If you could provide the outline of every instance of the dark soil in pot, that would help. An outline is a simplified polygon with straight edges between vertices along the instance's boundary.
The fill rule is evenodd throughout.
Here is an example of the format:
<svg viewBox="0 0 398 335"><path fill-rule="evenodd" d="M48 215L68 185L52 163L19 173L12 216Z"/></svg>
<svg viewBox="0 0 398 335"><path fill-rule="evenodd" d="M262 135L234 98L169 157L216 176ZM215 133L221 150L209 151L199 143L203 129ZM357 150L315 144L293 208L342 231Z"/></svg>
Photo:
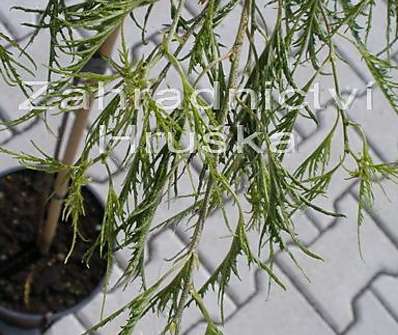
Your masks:
<svg viewBox="0 0 398 335"><path fill-rule="evenodd" d="M81 217L79 224L79 232L82 238L78 238L71 257L65 265L65 258L71 247L73 236L73 228L70 221L60 223L58 229L56 238L48 256L42 257L35 246L42 210L43 188L46 178L52 178L44 173L28 170L20 170L0 178L0 306L14 311L32 314L41 314L61 312L74 306L89 296L98 287L104 276L106 269L106 265L97 253L91 257L89 267L82 260L84 256L98 235L103 216L103 208L94 195L87 189L83 190L85 205L85 216Z"/></svg>

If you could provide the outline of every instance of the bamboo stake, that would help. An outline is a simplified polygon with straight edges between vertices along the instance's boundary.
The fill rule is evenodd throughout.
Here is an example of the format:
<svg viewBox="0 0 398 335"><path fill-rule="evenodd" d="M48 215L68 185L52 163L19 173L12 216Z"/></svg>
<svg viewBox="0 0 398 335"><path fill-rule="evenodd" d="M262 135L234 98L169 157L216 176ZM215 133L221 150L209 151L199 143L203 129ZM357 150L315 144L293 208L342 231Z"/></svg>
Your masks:
<svg viewBox="0 0 398 335"><path fill-rule="evenodd" d="M67 193L69 182L68 172L70 171L64 170L58 173L54 184L53 195L48 208L46 221L41 228L38 236L37 245L43 255L48 254L55 236L59 220L60 220L64 199ZM76 158L79 147L82 142L89 115L92 100L91 97L87 108L84 108L76 112L75 119L67 143L62 161L66 165L71 165L75 163ZM106 57L110 57L119 34L119 29L115 30L103 44L99 50L99 55Z"/></svg>

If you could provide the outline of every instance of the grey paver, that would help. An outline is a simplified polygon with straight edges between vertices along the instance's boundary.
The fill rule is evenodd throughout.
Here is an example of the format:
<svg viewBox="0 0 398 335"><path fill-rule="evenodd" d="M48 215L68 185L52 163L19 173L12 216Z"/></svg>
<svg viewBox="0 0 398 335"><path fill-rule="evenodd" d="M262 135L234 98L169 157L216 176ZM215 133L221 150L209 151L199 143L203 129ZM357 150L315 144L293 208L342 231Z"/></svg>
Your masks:
<svg viewBox="0 0 398 335"><path fill-rule="evenodd" d="M4 129L0 131L0 144L3 145L8 142L8 141L12 139L13 135L13 131L12 133L9 129Z"/></svg>
<svg viewBox="0 0 398 335"><path fill-rule="evenodd" d="M37 14L28 13L18 10L12 9L12 7L17 6L26 7L24 8L42 9L48 3L44 0L38 0L33 2L28 0L23 0L16 2L12 0L2 0L0 8L0 19L7 28L7 29L11 34L14 39L21 41L32 33L32 28L21 25L24 23L37 23Z"/></svg>
<svg viewBox="0 0 398 335"><path fill-rule="evenodd" d="M397 114L392 110L385 97L379 89L375 89L373 92L373 106L371 110L367 108L367 101L366 96L356 100L348 112L349 117L354 121L360 124L365 132L372 148L384 161L391 162L395 161L398 157L398 139L396 135L398 132L398 121Z"/></svg>
<svg viewBox="0 0 398 335"><path fill-rule="evenodd" d="M243 330L246 334L268 333L275 335L285 335L290 333L299 334L313 334L332 335L334 333L305 300L297 290L291 284L288 279L275 268L276 272L288 287L288 291L284 291L278 287L273 287L267 299L267 292L262 292L255 297L248 305L242 307L237 315L227 321L224 328L226 334L230 335L241 334Z"/></svg>
<svg viewBox="0 0 398 335"><path fill-rule="evenodd" d="M397 208L398 198L397 185L391 181L383 180L376 186L374 191L375 197L374 205L372 208L371 212L376 219L379 226L394 243L398 246L398 230L396 208Z"/></svg>
<svg viewBox="0 0 398 335"><path fill-rule="evenodd" d="M44 333L44 335L63 335L78 334L82 334L86 330L80 322L72 315L68 316L54 324L49 330Z"/></svg>
<svg viewBox="0 0 398 335"><path fill-rule="evenodd" d="M44 31L38 35L36 42L32 46L28 48L28 51L36 61L37 70L34 77L29 75L23 77L28 81L31 82L32 88L36 95L42 96L45 91L47 79L47 70L48 62L47 64L48 55L42 51L48 49L49 37ZM7 120L13 120L17 119L29 111L29 108L32 108L32 104L28 102L26 97L21 90L8 85L2 80L0 83L0 89L3 97L12 97L12 99L1 99L1 116ZM34 120L33 119L15 128L19 131L22 131L31 125ZM21 63L30 69L33 69L33 66L25 57L20 58ZM17 56L19 51L11 48ZM33 99L36 103L41 99ZM40 105L45 109L43 105Z"/></svg>
<svg viewBox="0 0 398 335"><path fill-rule="evenodd" d="M398 324L387 312L383 307L381 303L377 299L371 292L366 292L358 301L358 309L359 309L357 322L352 325L344 334L351 335L360 335L364 334L383 335L392 335L396 334L398 328Z"/></svg>
<svg viewBox="0 0 398 335"><path fill-rule="evenodd" d="M365 223L361 229L361 242L364 255L362 261L357 242L356 213L357 204L352 196L348 195L340 201L339 208L347 215L347 219L338 221L311 246L312 250L324 258L325 262L316 262L295 252L296 258L311 282L309 283L291 262L287 260L285 254L280 259L280 265L290 274L304 295L313 304L336 331L343 331L353 320L353 315L351 303L358 292L369 283L377 273L384 270L397 271L398 267L395 261L398 256L398 251L382 231L374 223L369 216L365 216Z"/></svg>
<svg viewBox="0 0 398 335"><path fill-rule="evenodd" d="M398 276L395 274L390 274L386 273L377 277L372 284L373 293L377 296L379 300L383 303L390 313L394 316L397 321L398 317Z"/></svg>

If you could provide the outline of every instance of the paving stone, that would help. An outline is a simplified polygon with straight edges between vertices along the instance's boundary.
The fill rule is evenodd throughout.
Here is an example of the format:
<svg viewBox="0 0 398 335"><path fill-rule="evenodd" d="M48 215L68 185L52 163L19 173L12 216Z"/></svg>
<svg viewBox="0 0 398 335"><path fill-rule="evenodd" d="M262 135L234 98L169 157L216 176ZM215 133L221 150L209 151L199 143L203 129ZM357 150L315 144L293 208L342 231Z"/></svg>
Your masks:
<svg viewBox="0 0 398 335"><path fill-rule="evenodd" d="M7 149L16 152L22 152L26 154L32 154L40 156L40 152L34 147L37 146L40 150L49 155L53 154L55 142L54 136L46 130L46 126L42 123L35 126L27 131L22 135L15 136L3 146ZM21 165L8 155L1 154L1 158L2 168L7 168Z"/></svg>
<svg viewBox="0 0 398 335"><path fill-rule="evenodd" d="M217 323L222 323L220 300L219 302L218 291L219 287L216 284L214 290L209 290L203 300L209 313L213 321ZM228 318L237 311L237 306L236 302L231 298L227 292L224 298L222 310L224 318ZM204 266L200 266L200 267L194 274L194 279L195 287L200 288L207 281L211 274ZM202 316L199 312L196 305L193 305L197 317L202 318ZM193 324L192 320L190 323Z"/></svg>
<svg viewBox="0 0 398 335"><path fill-rule="evenodd" d="M0 19L7 28L11 33L14 38L19 41L25 38L31 34L34 29L30 27L22 26L23 23L37 23L37 15L30 13L26 13L22 11L12 9L12 7L17 6L21 7L39 9L43 9L47 5L47 1L43 0L38 0L33 2L28 0L23 0L16 2L12 0L2 0L0 8Z"/></svg>
<svg viewBox="0 0 398 335"><path fill-rule="evenodd" d="M200 3L192 2L186 2L185 5L186 10L192 14L192 15L196 15L200 14L200 13L203 8L201 4Z"/></svg>
<svg viewBox="0 0 398 335"><path fill-rule="evenodd" d="M377 277L373 283L371 287L373 292L385 305L395 318L398 321L398 274L390 274L386 273Z"/></svg>
<svg viewBox="0 0 398 335"><path fill-rule="evenodd" d="M154 283L159 279L161 275L167 272L172 266L171 260L184 248L185 244L170 230L166 230L151 240L151 242L148 247L148 256L146 260L146 280L149 285ZM204 299L211 314L215 320L219 320L219 309L216 292L210 291L207 297ZM200 266L194 274L194 279L195 287L199 288L203 285L210 275L204 266ZM233 302L226 296L225 303L225 315L227 316L231 314L236 308ZM127 264L128 259L124 258L126 260L123 264Z"/></svg>
<svg viewBox="0 0 398 335"><path fill-rule="evenodd" d="M197 324L196 324L191 328L187 330L187 331L182 334L184 335L201 335L205 334L207 326L208 325L204 322L206 321L202 321Z"/></svg>
<svg viewBox="0 0 398 335"><path fill-rule="evenodd" d="M361 55L353 44L343 37L336 37L335 41L336 45L336 50L338 51L339 57L345 62L350 65L353 71L361 78L364 83L368 84L374 81L372 76L366 64L362 59ZM350 34L347 31L347 34L350 38Z"/></svg>
<svg viewBox="0 0 398 335"><path fill-rule="evenodd" d="M391 108L386 99L380 90L374 88L373 93L373 106L371 110L367 108L367 101L366 97L356 100L348 112L349 117L354 121L360 124L364 130L372 148L383 161L395 161L398 157L398 120L396 112Z"/></svg>
<svg viewBox="0 0 398 335"><path fill-rule="evenodd" d="M146 265L146 280L148 285L152 284L156 281L170 268L171 263L166 260L172 257L184 246L171 231L167 231L156 239L152 246L157 249L151 250L152 254ZM117 308L119 308L130 301L138 292L139 285L138 280L136 284L128 285L126 291L121 287L115 289L107 296L105 306L105 315L107 315ZM88 326L92 326L100 320L100 309L103 296L99 295L96 300L77 314ZM146 334L154 334L159 332L164 324L164 316L149 314L143 321L143 325L139 326L137 332L142 331ZM127 313L123 313L123 315L114 320L101 331L101 334L109 334L114 332L122 326L127 317ZM184 317L184 327L187 328L192 324L199 321L201 317L196 308L192 307ZM212 315L216 320L219 310L217 305L216 294L209 294L205 301ZM204 282L208 275L203 269L199 269L195 276L194 281L197 282L197 288ZM230 315L232 312L233 305L226 299L226 315ZM112 282L121 275L122 271L115 268L114 278Z"/></svg>
<svg viewBox="0 0 398 335"><path fill-rule="evenodd" d="M311 110L317 116L332 103L336 103L337 97L331 65L328 64L322 68L322 72L311 86L309 92L306 94L304 102ZM339 59L336 63L336 70L340 78L339 85L344 98L341 104L350 104L352 100L356 99L356 96L363 92L366 88L366 84L350 66L346 63ZM309 64L299 65L294 77L299 84L300 88L305 86L312 78L316 70ZM308 132L316 125L313 121L307 118L299 118L297 126L302 128L302 130ZM326 52L321 52L319 56L322 59L327 57ZM302 110L305 115L306 113L303 106ZM284 97L279 98L283 102Z"/></svg>
<svg viewBox="0 0 398 335"><path fill-rule="evenodd" d="M319 112L319 127L314 126L307 120L307 127L309 131L312 128L311 134L306 139L301 142L293 152L286 154L284 162L289 171L295 171L318 147L330 132L336 122L337 112L334 106L331 106ZM350 175L344 168L336 171L328 188L326 193L320 196L314 200L314 204L331 212L336 211L335 205L335 201L339 196L353 187L355 182L354 180L349 180ZM341 123L339 121L332 144L332 149L330 153L330 160L326 171L331 170L340 160L344 152L344 143L341 135L343 131ZM326 229L328 225L332 223L334 219L310 208L307 212L314 223L321 230ZM359 136L354 132L350 132L350 145L354 151L361 149L361 144ZM345 165L345 169L355 169L354 161L347 159Z"/></svg>
<svg viewBox="0 0 398 335"><path fill-rule="evenodd" d="M209 271L214 271L223 260L231 245L232 239L232 234L224 221L224 217L221 211L213 212L207 221L205 225L199 250L202 262ZM244 302L258 289L258 285L265 287L268 285L266 280L261 283L256 282L255 277L257 270L255 267L249 268L243 256L238 259L238 267L240 278L232 276L227 292L234 301L239 304ZM308 243L317 237L318 231L312 223L302 213L295 216L298 236L304 243ZM225 211L229 221L229 227L233 230L237 223L237 209L233 202L231 201L225 204ZM258 246L258 232L248 232L248 237L251 243L252 250L256 253ZM268 250L263 250L263 256L265 260L268 256ZM244 211L250 211L245 206L245 202L243 200ZM246 221L250 219L249 215L246 215ZM184 233L189 237L190 231Z"/></svg>
<svg viewBox="0 0 398 335"><path fill-rule="evenodd" d="M371 24L372 28L368 36L367 44L369 45L369 49L372 53L376 54L383 50L387 45L385 38L380 38L386 36L387 32L387 4L383 1L376 1L372 13ZM359 25L366 25L365 17L363 15L359 21ZM392 50L392 54L396 50L396 46L395 44ZM393 27L394 23L392 23L391 29L394 29L396 27ZM380 24L383 22L385 24Z"/></svg>
<svg viewBox="0 0 398 335"><path fill-rule="evenodd" d="M133 297L138 293L139 287L139 282L133 285L129 285L126 289L122 287L106 296L103 317L107 316L113 312L121 308L125 305L130 302ZM101 312L104 300L104 294L98 294L91 303L86 306L80 311L77 314L78 318L89 328L95 326L101 319ZM128 313L126 312L109 324L108 324L97 333L104 334L117 334L122 326L124 325L128 317ZM119 277L117 272L113 276ZM121 274L120 269L119 272Z"/></svg>
<svg viewBox="0 0 398 335"><path fill-rule="evenodd" d="M163 32L167 29L167 25L171 22L171 16L170 3L160 2L155 2L152 8L145 29L144 39L146 44L151 42L157 44L159 44L163 38ZM152 49L153 45L145 45L142 40L142 30L134 23L132 19L129 18L125 20L124 27L124 34L127 44L133 48L133 55L138 59L142 56L144 50L148 51ZM141 26L143 26L144 21L147 11L148 6L137 8L134 12L134 16ZM185 9L182 12L182 16L186 19L192 18L192 14L189 10ZM116 49L112 54L113 58L118 59L118 53ZM138 51L139 48L142 52ZM146 55L148 55L147 51Z"/></svg>
<svg viewBox="0 0 398 335"><path fill-rule="evenodd" d="M398 323L390 316L377 299L371 292L367 292L362 296L360 297L357 303L358 313L358 318L353 326L348 329L349 330L343 334L352 335L361 335L365 334L382 335L392 335L397 333Z"/></svg>
<svg viewBox="0 0 398 335"><path fill-rule="evenodd" d="M185 210L187 207L192 205L192 200L186 196L193 194L193 188L192 183L197 186L198 180L198 176L192 171L192 180L186 172L180 179L179 191L178 198L175 197L173 189L169 189L170 193L170 199L167 199L167 194L165 194L165 198L158 208L153 221L153 227L159 225L166 220L171 218L181 211ZM156 242L159 234L162 234L163 230L157 229L151 236L148 242L149 244L149 249L147 255L150 258L157 247ZM127 266L131 253L127 247L116 254L119 262L123 268ZM182 246L182 240L178 238L174 237L174 241ZM181 225L187 229L186 222L182 222ZM123 240L123 234L121 234L120 239ZM169 228L172 230L177 229L174 227ZM179 250L173 250L176 252Z"/></svg>
<svg viewBox="0 0 398 335"><path fill-rule="evenodd" d="M30 54L32 58L36 60L37 70L34 77L27 74L22 76L23 80L30 82L34 82L33 88L34 92L31 96L33 100L37 103L44 94L47 80L47 65L48 54L43 52L43 50L48 50L49 40L48 35L45 31L39 34L36 42L29 48L27 50ZM27 98L20 89L7 85L3 80L0 83L0 88L3 97L11 97L13 98L3 99L0 101L0 105L2 112L2 116L7 120L15 120L29 112L29 108L31 105L27 100ZM19 131L22 131L32 124L33 120L31 120L15 128ZM21 63L31 69L33 66L25 58L20 58ZM53 114L58 111L53 110L52 112L48 111L48 115L52 113ZM38 99L34 99L34 94L39 95ZM19 52L15 50L15 56Z"/></svg>
<svg viewBox="0 0 398 335"><path fill-rule="evenodd" d="M325 262L317 262L298 252L293 252L298 262L312 282L309 283L296 267L288 260L286 255L282 255L278 262L294 281L308 301L312 303L323 317L337 331L342 331L354 320L351 303L359 290L367 285L375 275L381 271L394 271L398 270L395 260L398 255L398 251L386 236L369 217L365 215L365 223L362 227L360 235L364 260L360 257L357 241L356 214L357 204L351 196L347 195L340 202L338 208L347 215L347 219L339 221L323 235L311 246L311 250L324 258Z"/></svg>
<svg viewBox="0 0 398 335"><path fill-rule="evenodd" d="M202 262L209 271L214 271L222 262L230 247L232 240L232 234L226 225L221 211L219 211L214 213L207 219L202 236L201 242L199 247L200 257ZM239 302L243 301L251 294L255 291L254 271L247 268L243 258L239 258L239 272L241 277L246 279L243 283L238 278L233 278L228 290L230 291L232 296ZM233 230L236 225L237 213L236 205L235 207L232 202L228 202L225 206L225 210L228 216L230 228ZM191 231L181 231L188 239L191 234ZM241 289L245 286L245 290Z"/></svg>
<svg viewBox="0 0 398 335"><path fill-rule="evenodd" d="M103 184L108 183L109 177L109 173L107 169L103 163L97 163L91 167L88 171L88 175L92 181L98 184ZM111 156L107 160L107 164L109 169L112 176L112 181L115 181L115 188L118 189L122 181L121 180L120 175L124 176L123 171L120 167L118 159Z"/></svg>
<svg viewBox="0 0 398 335"><path fill-rule="evenodd" d="M2 19L0 23L0 32L1 32L10 38L14 38L13 37L12 29L6 21ZM2 46L4 42L2 39ZM4 46L7 46L7 44L4 44Z"/></svg>
<svg viewBox="0 0 398 335"><path fill-rule="evenodd" d="M304 211L300 211L293 215L292 220L294 224L296 234L298 239L306 245L310 244L313 241L319 236L320 232L317 227L316 223L314 223L312 218L307 215Z"/></svg>
<svg viewBox="0 0 398 335"><path fill-rule="evenodd" d="M224 333L230 335L241 334L243 330L246 334L267 333L271 333L274 335L298 334L313 334L332 335L334 333L322 320L289 281L276 266L274 271L287 286L289 290L285 291L275 285L272 287L268 297L264 292L255 296L249 304L241 307L238 314L231 319L227 321L224 327Z"/></svg>
<svg viewBox="0 0 398 335"><path fill-rule="evenodd" d="M3 145L12 139L13 135L13 133L8 129L2 129L4 130L0 130L0 145Z"/></svg>
<svg viewBox="0 0 398 335"><path fill-rule="evenodd" d="M371 214L375 217L379 226L385 233L393 242L398 247L398 233L397 218L396 209L398 201L398 185L391 181L387 180L382 180L384 181L380 181L379 185L376 184L374 190L374 205L371 210Z"/></svg>
<svg viewBox="0 0 398 335"><path fill-rule="evenodd" d="M59 321L52 326L49 330L44 333L44 335L79 335L86 331L86 330L78 320L73 316L68 316Z"/></svg>
<svg viewBox="0 0 398 335"><path fill-rule="evenodd" d="M105 285L103 285L102 292L107 294L111 294L116 291L120 288L123 288L126 282L126 281L121 279L123 272L123 271L119 266L115 259L112 261L115 262L112 264L111 269L107 275L107 277L105 280Z"/></svg>

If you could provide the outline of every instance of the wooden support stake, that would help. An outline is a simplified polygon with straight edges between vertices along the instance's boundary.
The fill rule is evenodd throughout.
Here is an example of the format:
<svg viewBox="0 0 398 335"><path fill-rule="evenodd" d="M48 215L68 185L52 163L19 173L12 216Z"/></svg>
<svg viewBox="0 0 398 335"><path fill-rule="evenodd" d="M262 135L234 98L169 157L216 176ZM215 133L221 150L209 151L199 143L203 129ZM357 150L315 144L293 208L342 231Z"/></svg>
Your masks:
<svg viewBox="0 0 398 335"><path fill-rule="evenodd" d="M49 204L46 220L39 233L37 244L42 254L48 254L55 236L63 207L64 199L67 194L69 183L69 171L63 170L58 173L54 184L53 195ZM78 150L83 140L86 126L87 126L92 99L91 99L87 109L82 109L76 112L74 122L67 143L62 162L66 165L73 165L76 159ZM104 43L99 50L99 55L106 57L110 57L119 34L119 29L118 29L112 33Z"/></svg>

